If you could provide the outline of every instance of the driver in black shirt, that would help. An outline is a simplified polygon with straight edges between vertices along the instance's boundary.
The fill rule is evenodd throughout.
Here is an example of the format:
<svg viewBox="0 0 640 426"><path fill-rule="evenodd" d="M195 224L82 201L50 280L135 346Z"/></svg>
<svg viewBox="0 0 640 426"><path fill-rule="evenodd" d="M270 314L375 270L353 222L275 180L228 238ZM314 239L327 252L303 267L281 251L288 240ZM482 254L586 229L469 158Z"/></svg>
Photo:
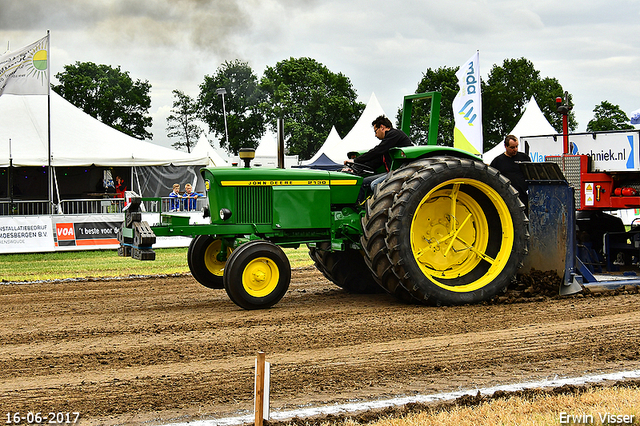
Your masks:
<svg viewBox="0 0 640 426"><path fill-rule="evenodd" d="M404 147L414 145L409 137L403 132L394 128L390 120L386 117L381 115L372 122L376 137L382 141L373 148L365 153L353 159L346 160L344 163L348 169L354 163L361 165L373 171L383 166L388 173L391 166L391 158L389 154L390 149L396 147ZM363 201L365 193L374 188L376 184L383 180L387 173L365 176L358 200L360 204Z"/></svg>

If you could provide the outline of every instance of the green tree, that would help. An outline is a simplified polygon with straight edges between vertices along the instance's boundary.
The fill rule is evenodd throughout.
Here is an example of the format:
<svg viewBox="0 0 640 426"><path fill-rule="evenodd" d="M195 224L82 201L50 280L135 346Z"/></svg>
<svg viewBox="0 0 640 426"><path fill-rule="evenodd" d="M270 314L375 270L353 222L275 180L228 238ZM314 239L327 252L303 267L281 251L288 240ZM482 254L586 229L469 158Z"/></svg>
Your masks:
<svg viewBox="0 0 640 426"><path fill-rule="evenodd" d="M603 101L593 109L594 119L590 120L586 128L586 130L590 132L595 131L604 131L617 130L634 129L634 126L629 123L629 117L621 109L618 105L613 105L607 101Z"/></svg>
<svg viewBox="0 0 640 426"><path fill-rule="evenodd" d="M505 135L509 133L516 125L524 112L524 105L534 96L541 110L549 122L559 133L562 129L562 116L556 112L555 98L564 95L562 87L555 78L541 78L540 73L528 59L521 58L519 59L505 59L502 66L494 65L490 71L487 79L482 85L483 124L484 134L484 149L487 150L503 140ZM568 116L569 130L574 130L577 126L574 113L570 112ZM570 96L568 105L572 105Z"/></svg>
<svg viewBox="0 0 640 426"><path fill-rule="evenodd" d="M285 137L289 154L299 155L301 159L309 159L316 153L334 126L340 136L344 137L357 121L365 107L365 104L355 101L357 96L348 77L340 73L333 73L325 66L310 58L291 58L278 63L273 67L267 67L259 85L267 96L261 107L272 128L276 127L277 119L283 119Z"/></svg>
<svg viewBox="0 0 640 426"><path fill-rule="evenodd" d="M205 76L204 81L200 86L200 93L198 99L201 111L200 117L209 127L210 131L216 134L220 139L220 146L230 153L237 154L240 148L256 148L265 132L265 119L260 109L260 105L265 96L258 87L258 80L248 63L236 60L232 62L225 61L217 70L214 76ZM217 93L217 89L226 89L224 96L224 109L222 96ZM228 132L228 146L226 142L225 120L225 110Z"/></svg>
<svg viewBox="0 0 640 426"><path fill-rule="evenodd" d="M174 98L171 114L167 118L167 136L179 138L178 141L172 144L173 147L178 149L185 146L189 154L196 144L203 131L201 127L196 122L198 115L198 105L195 100L181 91L177 90L173 90Z"/></svg>
<svg viewBox="0 0 640 426"><path fill-rule="evenodd" d="M441 67L436 70L429 69L423 74L423 78L418 85L416 93L431 92L436 91L441 93L440 117L438 133L438 145L453 146L453 131L455 126L452 105L453 101L459 90L457 77L455 75L459 67ZM430 114L430 100L417 101L413 101L410 133L410 137L414 143L422 145L427 143ZM401 108L398 113L398 122L400 122L402 111Z"/></svg>
<svg viewBox="0 0 640 426"><path fill-rule="evenodd" d="M152 119L148 113L151 103L149 92L151 86L148 81L132 80L128 72L121 71L120 67L114 68L107 65L99 65L89 62L76 62L76 65L65 65L63 72L55 74L60 85L52 85L53 90L75 106L102 122L122 132L139 139L150 139L153 135L145 129L152 125Z"/></svg>

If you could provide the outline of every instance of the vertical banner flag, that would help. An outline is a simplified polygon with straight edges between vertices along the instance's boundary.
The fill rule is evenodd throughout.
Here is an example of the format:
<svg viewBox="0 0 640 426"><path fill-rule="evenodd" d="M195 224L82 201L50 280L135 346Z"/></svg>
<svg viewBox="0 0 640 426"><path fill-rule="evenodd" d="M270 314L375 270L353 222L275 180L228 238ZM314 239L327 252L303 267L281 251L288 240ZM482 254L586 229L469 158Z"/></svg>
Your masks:
<svg viewBox="0 0 640 426"><path fill-rule="evenodd" d="M49 92L49 80L48 76L49 70L49 34L45 37L15 52L8 52L0 57L0 95L6 94L23 95L47 95Z"/></svg>
<svg viewBox="0 0 640 426"><path fill-rule="evenodd" d="M454 147L476 154L481 154L483 151L483 140L481 94L481 89L479 67L479 52L477 51L458 71L456 75L458 78L460 89L452 104L455 121L454 136Z"/></svg>

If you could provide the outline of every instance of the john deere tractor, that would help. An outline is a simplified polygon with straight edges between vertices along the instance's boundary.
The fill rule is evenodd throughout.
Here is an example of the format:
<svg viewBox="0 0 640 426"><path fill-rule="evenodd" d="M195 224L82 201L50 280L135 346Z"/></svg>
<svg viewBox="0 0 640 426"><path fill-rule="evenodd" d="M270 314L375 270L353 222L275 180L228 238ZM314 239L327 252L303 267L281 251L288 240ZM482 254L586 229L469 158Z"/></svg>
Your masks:
<svg viewBox="0 0 640 426"><path fill-rule="evenodd" d="M306 245L317 269L328 279L348 292L365 293L387 291L404 301L440 305L475 303L489 299L506 288L524 258L527 237L527 218L516 191L500 173L465 151L436 145L440 94L432 92L405 97L405 112L401 129L407 133L412 100L423 97L431 100L429 145L398 148L391 151L392 169L362 204L357 202L363 176L337 171L251 167L252 151L240 152L245 164L238 167L202 169L211 216L209 224L190 225L188 218L176 213L162 213L162 225L149 227L137 217L140 200L134 200L121 231L121 253L142 259L150 258L152 235L163 236L180 235L193 237L187 255L190 272L199 283L213 289L225 289L231 300L244 309L270 308L286 294L291 278L290 264L282 248ZM359 174L380 172L361 170Z"/></svg>

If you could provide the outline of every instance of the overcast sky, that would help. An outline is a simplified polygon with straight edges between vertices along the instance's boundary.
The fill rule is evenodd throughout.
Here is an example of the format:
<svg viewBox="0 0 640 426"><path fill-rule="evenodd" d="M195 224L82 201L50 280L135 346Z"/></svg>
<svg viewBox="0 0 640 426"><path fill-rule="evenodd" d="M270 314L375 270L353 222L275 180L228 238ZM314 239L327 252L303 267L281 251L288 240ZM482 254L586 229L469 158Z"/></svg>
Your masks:
<svg viewBox="0 0 640 426"><path fill-rule="evenodd" d="M166 120L173 101L172 90L179 89L195 98L205 75L212 75L225 60L246 60L260 79L265 68L290 57L311 57L328 67L349 77L361 101L366 103L374 92L387 115L394 116L405 94L414 93L425 69L460 66L479 49L481 75L485 79L493 65L502 65L504 59L526 57L544 77L555 77L573 96L579 131L584 131L596 105L605 100L618 105L628 114L640 107L640 0L536 0L461 0L457 1L409 0L401 1L359 0L0 0L0 54L10 44L11 51L25 46L51 32L50 55L53 75L63 70L64 65L87 61L121 67L135 79L148 80L152 86L151 92L154 142L167 146L173 142L166 137Z"/></svg>

